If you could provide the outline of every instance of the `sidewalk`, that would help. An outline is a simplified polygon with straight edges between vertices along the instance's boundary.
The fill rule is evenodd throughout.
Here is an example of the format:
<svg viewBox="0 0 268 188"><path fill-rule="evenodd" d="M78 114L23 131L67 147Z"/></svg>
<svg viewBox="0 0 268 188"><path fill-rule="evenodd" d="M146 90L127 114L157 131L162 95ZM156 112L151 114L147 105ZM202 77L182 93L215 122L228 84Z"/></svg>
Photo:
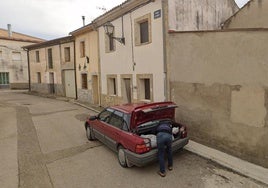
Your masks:
<svg viewBox="0 0 268 188"><path fill-rule="evenodd" d="M190 140L188 144L184 148L189 151L205 158L209 159L238 173L264 183L268 185L268 169L248 162L227 154L217 150L198 143ZM76 101L72 102L74 103L81 106L91 110L97 113L98 112L102 109L101 107L97 107L90 104L89 103L87 104Z"/></svg>
<svg viewBox="0 0 268 188"><path fill-rule="evenodd" d="M256 180L264 183L268 185L268 169L248 162L235 157L222 152L208 147L200 144L193 141L190 141L185 147L186 151L187 150L203 157L211 160L228 168L247 177L249 177Z"/></svg>

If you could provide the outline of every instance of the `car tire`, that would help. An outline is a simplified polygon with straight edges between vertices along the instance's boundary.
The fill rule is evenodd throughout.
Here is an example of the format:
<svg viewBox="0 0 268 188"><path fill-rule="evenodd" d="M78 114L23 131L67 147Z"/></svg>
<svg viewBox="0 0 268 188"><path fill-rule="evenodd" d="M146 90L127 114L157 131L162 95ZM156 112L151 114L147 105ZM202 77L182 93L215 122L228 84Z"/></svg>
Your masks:
<svg viewBox="0 0 268 188"><path fill-rule="evenodd" d="M118 161L120 165L124 168L131 167L134 165L132 164L131 164L129 160L128 160L126 155L125 154L125 148L123 146L119 146L118 149Z"/></svg>
<svg viewBox="0 0 268 188"><path fill-rule="evenodd" d="M88 124L86 127L86 133L87 139L91 141L95 140L94 134L92 129Z"/></svg>

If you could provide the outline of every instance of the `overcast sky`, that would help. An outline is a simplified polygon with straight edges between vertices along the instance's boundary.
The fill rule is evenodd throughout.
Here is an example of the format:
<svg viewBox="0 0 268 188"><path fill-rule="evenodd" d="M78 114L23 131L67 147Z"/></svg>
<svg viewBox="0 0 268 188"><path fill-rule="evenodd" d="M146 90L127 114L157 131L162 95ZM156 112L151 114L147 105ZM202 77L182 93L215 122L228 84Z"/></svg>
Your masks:
<svg viewBox="0 0 268 188"><path fill-rule="evenodd" d="M49 40L65 36L67 36L70 32L82 27L82 16L85 16L86 24L90 23L94 19L100 15L104 13L104 8L108 10L120 4L126 0L2 0L0 7L0 28L7 29L7 24L11 24L13 31ZM238 6L242 6L249 0L236 0Z"/></svg>

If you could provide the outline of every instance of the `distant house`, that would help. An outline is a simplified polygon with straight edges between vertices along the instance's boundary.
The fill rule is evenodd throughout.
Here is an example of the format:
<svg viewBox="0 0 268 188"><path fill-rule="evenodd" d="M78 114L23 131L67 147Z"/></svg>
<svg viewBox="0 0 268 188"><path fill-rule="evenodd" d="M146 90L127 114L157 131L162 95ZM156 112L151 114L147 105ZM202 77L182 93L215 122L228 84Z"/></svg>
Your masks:
<svg viewBox="0 0 268 188"><path fill-rule="evenodd" d="M60 96L64 96L72 98L76 98L75 75L75 70L74 47L74 39L70 36L60 38L44 42L23 47L28 50L29 58L30 85L30 91L35 92L55 95Z"/></svg>
<svg viewBox="0 0 268 188"><path fill-rule="evenodd" d="M0 88L21 89L25 89L29 87L28 80L29 80L28 71L28 67L27 54L23 47L23 46L28 45L39 43L44 41L42 39L15 32L11 31L11 25L8 25L8 29L0 29Z"/></svg>

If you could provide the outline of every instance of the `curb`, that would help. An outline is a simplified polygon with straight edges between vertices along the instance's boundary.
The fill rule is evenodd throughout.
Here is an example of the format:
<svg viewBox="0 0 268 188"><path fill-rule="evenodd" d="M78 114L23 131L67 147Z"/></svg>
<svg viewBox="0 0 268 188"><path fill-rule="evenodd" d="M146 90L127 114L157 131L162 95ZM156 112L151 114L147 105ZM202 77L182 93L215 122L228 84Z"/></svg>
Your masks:
<svg viewBox="0 0 268 188"><path fill-rule="evenodd" d="M187 150L203 157L211 160L234 171L261 182L267 184L268 186L268 169L248 162L235 157L222 152L215 149L213 149L198 143L190 140L188 144L185 147L186 151Z"/></svg>

